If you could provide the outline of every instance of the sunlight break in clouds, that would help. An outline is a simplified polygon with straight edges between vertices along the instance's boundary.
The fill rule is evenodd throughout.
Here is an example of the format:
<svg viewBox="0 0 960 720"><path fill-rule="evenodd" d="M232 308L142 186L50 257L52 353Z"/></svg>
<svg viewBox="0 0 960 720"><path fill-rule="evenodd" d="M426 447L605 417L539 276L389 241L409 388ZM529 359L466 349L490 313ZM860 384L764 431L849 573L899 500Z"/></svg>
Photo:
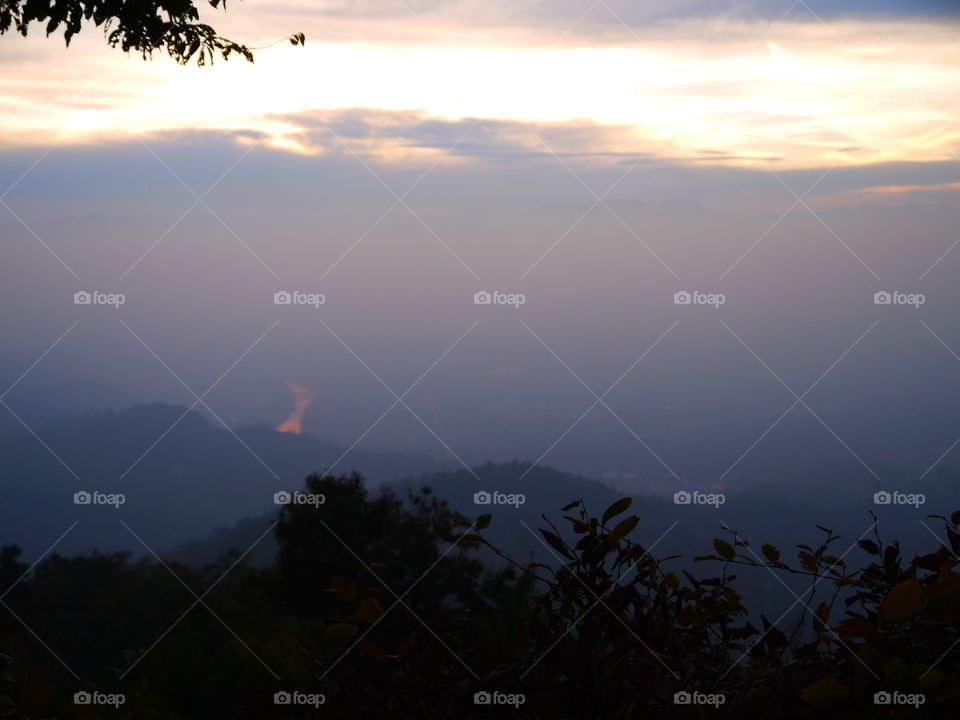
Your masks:
<svg viewBox="0 0 960 720"><path fill-rule="evenodd" d="M275 428L277 431L283 433L290 433L296 435L302 435L302 421L306 411L313 402L313 395L311 390L305 386L294 383L288 383L288 386L292 393L294 401L294 406L288 418Z"/></svg>
<svg viewBox="0 0 960 720"><path fill-rule="evenodd" d="M960 142L960 45L954 25L921 19L813 22L752 20L737 23L701 17L615 35L488 29L484 33L446 19L442 26L408 17L365 21L369 37L359 36L355 18L349 33L325 27L306 48L278 47L259 52L255 66L233 61L202 69L178 67L160 58L147 64L103 47L96 33L86 34L69 51L41 38L8 41L7 54L27 48L45 61L17 63L17 73L6 73L0 83L5 101L0 107L0 126L18 142L46 142L67 130L68 139L87 140L130 132L202 128L259 131L278 147L304 152L317 152L296 142L298 129L276 119L281 115L360 108L384 112L414 112L447 121L467 118L562 125L584 123L628 129L618 150L692 159L708 157L747 164L776 161L786 167L945 159ZM257 7L247 5L228 16L242 37L256 36ZM282 26L302 20L285 14ZM282 27L272 15L268 31ZM112 77L109 86L91 79Z"/></svg>

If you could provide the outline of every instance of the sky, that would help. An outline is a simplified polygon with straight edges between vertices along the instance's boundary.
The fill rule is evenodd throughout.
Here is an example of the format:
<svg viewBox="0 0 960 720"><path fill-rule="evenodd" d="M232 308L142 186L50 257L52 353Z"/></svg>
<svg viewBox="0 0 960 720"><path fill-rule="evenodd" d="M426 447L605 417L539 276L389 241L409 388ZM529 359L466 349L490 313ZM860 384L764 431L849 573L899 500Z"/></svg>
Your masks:
<svg viewBox="0 0 960 720"><path fill-rule="evenodd" d="M37 388L80 381L105 390L115 404L161 400L189 405L208 387L210 405L233 428L254 422L348 446L425 452L458 464L518 458L545 462L613 481L724 485L779 467L839 466L877 480L890 465L916 479L955 450L960 424L956 272L960 261L960 83L960 14L946 2L466 2L262 3L246 1L207 16L225 35L260 47L302 30L306 48L280 43L257 51L254 65L236 59L205 68L180 67L159 55L149 63L107 48L96 31L86 30L66 50L59 39L0 37L0 235L3 239L0 374L12 408L27 416ZM71 297L85 290L124 294L121 307L76 306ZM876 305L876 292L923 293L923 307ZM676 305L678 291L724 295L722 307ZM478 291L523 295L523 304L475 305ZM323 302L277 305L278 291L323 296Z"/></svg>
<svg viewBox="0 0 960 720"><path fill-rule="evenodd" d="M750 163L775 162L784 167L946 159L957 145L960 61L956 5L948 2L677 2L664 9L658 3L611 2L377 2L237 2L225 13L209 10L204 17L229 36L259 48L300 30L309 37L305 49L282 42L258 52L254 66L239 60L211 68L181 67L159 56L149 64L107 48L96 29L83 31L69 49L37 32L27 40L8 36L0 50L3 73L0 120L7 143L96 142L112 135L201 128L257 131L273 145L299 152L320 152L323 148L305 141L298 117L307 112L363 109L385 114L379 122L392 127L391 114L417 113L440 122L471 120L551 124L563 128L592 127L591 147L688 159ZM408 153L407 139L387 133L367 139L366 151L396 158Z"/></svg>

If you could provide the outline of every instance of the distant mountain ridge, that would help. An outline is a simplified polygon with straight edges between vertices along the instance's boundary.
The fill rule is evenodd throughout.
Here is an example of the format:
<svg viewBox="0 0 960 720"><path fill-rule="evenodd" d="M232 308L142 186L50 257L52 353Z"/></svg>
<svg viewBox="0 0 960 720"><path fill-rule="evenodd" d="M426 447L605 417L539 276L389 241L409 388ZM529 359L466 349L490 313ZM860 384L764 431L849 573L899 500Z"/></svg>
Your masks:
<svg viewBox="0 0 960 720"><path fill-rule="evenodd" d="M167 547L208 535L213 528L230 525L271 508L274 492L300 487L309 472L322 472L344 455L344 448L310 437L279 433L265 426L236 429L236 437L227 429L184 407L159 403L56 420L33 428L50 450L23 428L0 437L0 484L4 501L0 507L0 543L20 543L29 554L42 551L76 521L80 522L56 548L61 552L131 549L143 551L141 543L120 523L121 519L151 547ZM444 468L444 464L427 456L352 450L337 466L334 472L362 471L372 484L394 481L403 476ZM73 494L83 490L125 494L126 502L120 509L74 505Z"/></svg>
<svg viewBox="0 0 960 720"><path fill-rule="evenodd" d="M871 511L879 517L882 535L904 540L903 553L909 556L912 541L922 541L926 532L921 524L929 513L948 513L960 508L960 473L948 469L932 475L921 489L929 494L923 507L874 505L873 488L848 486L829 490L826 481L814 489L791 493L750 491L727 496L722 507L677 505L671 497L634 496L630 511L641 518L634 537L659 556L681 555L687 564L694 556L712 553L712 539L723 536L725 525L757 544L766 543L780 544L786 554L799 542L813 544L823 539L817 524L833 529L842 536L845 549L872 526ZM496 546L520 562L530 559L550 563L556 560L544 544L538 531L549 520L565 535L569 526L562 518L578 511L561 511L569 503L582 499L591 515L598 516L625 493L602 482L539 465L516 461L507 463L487 463L469 471L463 468L422 474L382 485L401 496L427 488L470 520L489 513L493 520L484 533ZM171 557L195 565L210 562L231 548L243 552L275 521L277 512L271 511L174 548ZM474 494L481 492L523 496L523 504L478 504ZM265 538L252 556L254 562L269 563L275 548L272 538ZM487 561L497 562L496 557L486 549L481 551ZM319 511L336 512L328 507Z"/></svg>
<svg viewBox="0 0 960 720"><path fill-rule="evenodd" d="M45 444L70 467L70 471L25 430L0 437L0 544L19 543L30 557L37 556L77 522L55 549L61 553L128 550L143 554L145 546L195 564L210 561L232 548L245 551L275 519L274 492L301 488L307 474L324 471L344 453L342 448L310 437L279 433L263 426L230 431L185 408L162 403L53 421L35 429ZM781 486L729 495L722 508L675 506L670 495L634 497L633 511L642 517L637 536L646 544L658 541L657 552L689 556L708 551L723 523L761 542L812 542L817 523L856 537L869 526L871 511L876 511L888 528L905 538L926 532L919 523L929 513L948 513L960 508L960 473L944 468L930 474L923 482L867 484L845 480L840 473L828 473L797 488ZM543 525L543 515L563 528L561 507L580 498L595 515L626 493L599 481L526 462L488 463L468 471L425 456L355 450L334 468L334 475L358 470L372 489L382 485L400 493L426 486L470 519L489 512L493 517L488 536L516 557L549 560L535 531ZM874 506L871 495L878 489L927 493L927 504L920 509ZM82 490L124 494L127 502L119 508L74 505L73 493ZM475 504L474 493L495 492L524 497L523 505ZM266 537L253 558L268 563L273 539Z"/></svg>

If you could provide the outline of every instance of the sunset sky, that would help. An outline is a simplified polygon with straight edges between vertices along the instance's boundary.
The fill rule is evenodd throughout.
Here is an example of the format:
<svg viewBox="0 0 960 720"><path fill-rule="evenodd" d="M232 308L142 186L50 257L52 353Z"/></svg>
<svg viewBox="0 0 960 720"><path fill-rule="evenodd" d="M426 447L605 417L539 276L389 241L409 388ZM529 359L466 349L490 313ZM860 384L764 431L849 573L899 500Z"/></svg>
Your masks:
<svg viewBox="0 0 960 720"><path fill-rule="evenodd" d="M303 112L365 110L367 122L337 133L363 152L394 159L440 151L443 142L422 133L409 136L409 116L440 122L474 120L531 123L552 127L563 151L645 153L704 162L772 163L784 168L948 159L960 144L960 32L947 2L676 2L661 10L652 3L570 1L535 3L374 0L362 2L231 2L227 13L208 11L205 17L229 37L257 47L302 30L309 38L305 49L282 43L258 51L255 66L236 59L211 68L179 67L160 54L149 63L107 48L98 30L86 28L67 51L60 39L6 37L0 47L0 62L6 69L0 81L0 125L5 143L96 142L117 135L202 128L259 132L273 145L298 152L323 152L324 146L304 137ZM539 140L524 136L520 142L535 146Z"/></svg>

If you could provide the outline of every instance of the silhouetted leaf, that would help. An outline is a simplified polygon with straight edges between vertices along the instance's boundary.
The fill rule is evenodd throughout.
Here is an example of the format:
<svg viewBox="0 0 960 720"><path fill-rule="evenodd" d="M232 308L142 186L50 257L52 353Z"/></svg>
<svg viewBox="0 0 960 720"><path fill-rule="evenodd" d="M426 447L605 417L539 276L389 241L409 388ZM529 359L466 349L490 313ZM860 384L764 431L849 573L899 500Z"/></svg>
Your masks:
<svg viewBox="0 0 960 720"><path fill-rule="evenodd" d="M341 576L333 576L332 583L333 590L337 597L345 602L352 602L357 596L357 589L355 584Z"/></svg>
<svg viewBox="0 0 960 720"><path fill-rule="evenodd" d="M568 516L564 516L564 519L568 520L573 526L575 533L580 534L586 533L590 530L590 526L582 521L578 519Z"/></svg>
<svg viewBox="0 0 960 720"><path fill-rule="evenodd" d="M334 623L328 627L324 633L324 637L333 640L346 640L357 634L358 626L348 623Z"/></svg>
<svg viewBox="0 0 960 720"><path fill-rule="evenodd" d="M875 555L880 555L880 548L876 544L871 541L867 540L860 540L857 545L870 554Z"/></svg>
<svg viewBox="0 0 960 720"><path fill-rule="evenodd" d="M768 544L764 544L762 547L762 553L767 560L772 563L778 563L780 560L780 551L772 545Z"/></svg>
<svg viewBox="0 0 960 720"><path fill-rule="evenodd" d="M485 529L490 525L492 518L492 514L485 514L478 517L476 521L475 526L477 530L481 530Z"/></svg>
<svg viewBox="0 0 960 720"><path fill-rule="evenodd" d="M858 638L868 639L872 637L875 629L872 623L863 618L855 617L842 620L837 627L840 636L846 639L854 638Z"/></svg>
<svg viewBox="0 0 960 720"><path fill-rule="evenodd" d="M814 614L813 621L814 628L818 633L822 633L826 631L828 627L828 621L830 610L829 604L824 600L818 607Z"/></svg>
<svg viewBox="0 0 960 720"><path fill-rule="evenodd" d="M713 546L721 558L725 560L732 560L735 556L735 551L732 545L725 541L719 538L713 540Z"/></svg>
<svg viewBox="0 0 960 720"><path fill-rule="evenodd" d="M881 614L886 618L894 621L903 620L915 611L921 604L923 591L920 582L915 578L911 578L891 588L880 608Z"/></svg>
<svg viewBox="0 0 960 720"><path fill-rule="evenodd" d="M893 544L886 547L883 552L884 564L889 568L896 567L899 554L899 548L897 544Z"/></svg>
<svg viewBox="0 0 960 720"><path fill-rule="evenodd" d="M614 544L623 538L635 528L639 521L639 516L630 516L617 524L609 534L607 539L610 544Z"/></svg>
<svg viewBox="0 0 960 720"><path fill-rule="evenodd" d="M956 533L950 527L946 527L946 531L953 553L960 553L960 534Z"/></svg>
<svg viewBox="0 0 960 720"><path fill-rule="evenodd" d="M761 614L761 618L764 628L764 635L767 644L775 648L785 647L787 643L787 639L782 631L769 621L767 617Z"/></svg>
<svg viewBox="0 0 960 720"><path fill-rule="evenodd" d="M632 504L632 499L628 497L619 500L610 505L604 513L602 517L602 522L605 524L608 520L625 511Z"/></svg>
<svg viewBox="0 0 960 720"><path fill-rule="evenodd" d="M562 540L558 536L551 532L540 528L540 531L550 545L568 559L573 559Z"/></svg>
<svg viewBox="0 0 960 720"><path fill-rule="evenodd" d="M361 598L358 608L354 614L355 618L371 623L375 621L384 614L384 610L375 598L369 596L365 596Z"/></svg>

